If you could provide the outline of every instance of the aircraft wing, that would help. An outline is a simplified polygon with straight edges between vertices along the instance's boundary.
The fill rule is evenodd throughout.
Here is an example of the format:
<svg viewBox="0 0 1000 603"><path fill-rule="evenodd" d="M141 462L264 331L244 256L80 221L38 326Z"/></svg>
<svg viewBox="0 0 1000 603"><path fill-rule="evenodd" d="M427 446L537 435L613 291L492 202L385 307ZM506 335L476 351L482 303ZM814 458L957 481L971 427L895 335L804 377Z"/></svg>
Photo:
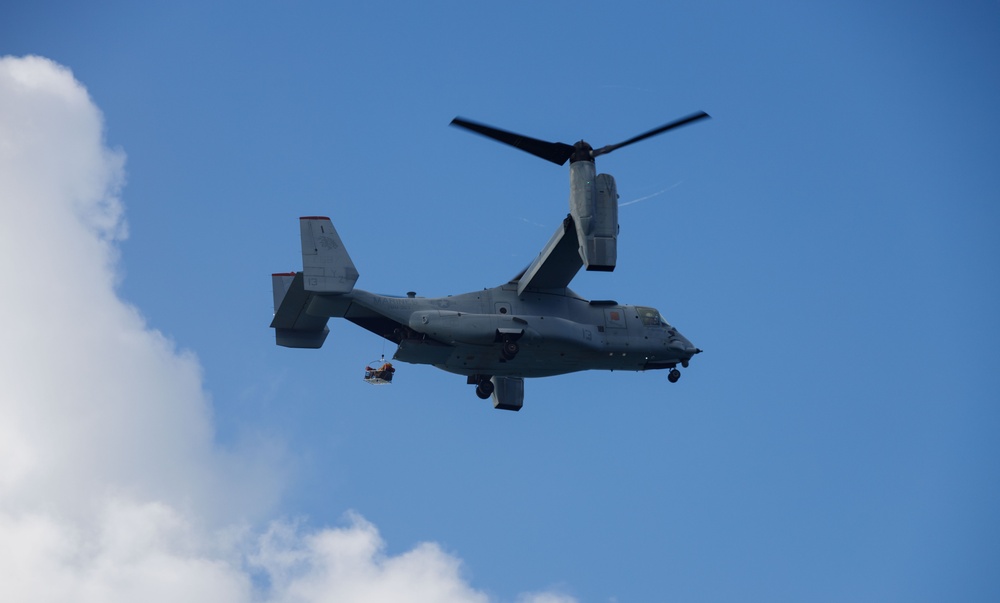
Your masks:
<svg viewBox="0 0 1000 603"><path fill-rule="evenodd" d="M519 296L527 289L549 289L566 288L583 266L583 261L579 252L579 241L572 218L568 215L539 255L517 279Z"/></svg>

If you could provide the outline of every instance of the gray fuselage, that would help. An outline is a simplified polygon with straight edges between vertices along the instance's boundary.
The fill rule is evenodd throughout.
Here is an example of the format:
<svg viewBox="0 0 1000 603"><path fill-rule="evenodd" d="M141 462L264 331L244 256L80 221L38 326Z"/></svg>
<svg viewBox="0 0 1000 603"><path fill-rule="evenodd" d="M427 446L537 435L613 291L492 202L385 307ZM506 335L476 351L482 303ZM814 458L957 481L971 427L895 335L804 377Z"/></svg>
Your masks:
<svg viewBox="0 0 1000 603"><path fill-rule="evenodd" d="M611 301L587 301L569 289L525 292L518 297L516 282L478 292L435 298L383 296L356 289L344 296L350 302L397 323L392 333L378 333L400 344L393 358L408 363L432 365L446 371L467 376L484 375L519 377L542 377L592 369L640 371L684 366L698 350L651 307L624 305ZM507 359L500 353L503 342L508 339L517 342L519 350L514 358ZM364 326L364 319L353 320L349 310L343 316Z"/></svg>

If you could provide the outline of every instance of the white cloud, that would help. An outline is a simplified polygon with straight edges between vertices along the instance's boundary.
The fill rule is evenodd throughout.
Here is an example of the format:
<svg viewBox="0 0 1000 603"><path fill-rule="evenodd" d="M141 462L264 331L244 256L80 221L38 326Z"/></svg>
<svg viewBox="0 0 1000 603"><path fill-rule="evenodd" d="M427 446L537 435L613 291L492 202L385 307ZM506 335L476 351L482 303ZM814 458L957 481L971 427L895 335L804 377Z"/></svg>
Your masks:
<svg viewBox="0 0 1000 603"><path fill-rule="evenodd" d="M443 552L436 544L425 543L402 555L388 558L384 553L384 543L374 526L355 514L349 514L350 526L340 529L330 529L303 535L289 524L276 524L262 537L258 552L251 560L266 572L275 593L274 601L307 602L369 601L376 602L408 601L417 602L487 602L486 596L471 589L461 578L459 560Z"/></svg>
<svg viewBox="0 0 1000 603"><path fill-rule="evenodd" d="M518 603L572 603L576 601L576 599L570 596L553 592L546 592L542 593L534 593L523 595L518 598Z"/></svg>
<svg viewBox="0 0 1000 603"><path fill-rule="evenodd" d="M4 344L0 349L1 430L0 447L0 510L15 511L44 507L56 514L76 513L104 500L112 488L117 494L203 508L218 498L226 456L214 449L209 407L201 385L201 370L193 354L177 351L170 341L147 326L139 313L115 295L117 240L126 233L117 192L123 179L124 154L108 150L102 143L102 116L69 72L44 59L31 57L0 61L0 193L4 217L0 224L0 269L7 279L2 312L8 318Z"/></svg>
<svg viewBox="0 0 1000 603"><path fill-rule="evenodd" d="M0 354L0 582L0 601L193 601L230 602L417 601L487 601L462 578L460 561L429 542L397 556L387 556L376 528L357 515L349 515L346 527L313 530L275 520L262 533L255 528L274 508L281 488L279 460L219 449L214 440L210 406L197 359L148 326L139 312L116 295L118 242L127 234L119 192L124 181L124 153L106 148L100 111L68 70L42 57L3 57L0 64L0 270L6 282L0 307L6 320ZM544 593L522 596L523 601L567 601L560 594Z"/></svg>

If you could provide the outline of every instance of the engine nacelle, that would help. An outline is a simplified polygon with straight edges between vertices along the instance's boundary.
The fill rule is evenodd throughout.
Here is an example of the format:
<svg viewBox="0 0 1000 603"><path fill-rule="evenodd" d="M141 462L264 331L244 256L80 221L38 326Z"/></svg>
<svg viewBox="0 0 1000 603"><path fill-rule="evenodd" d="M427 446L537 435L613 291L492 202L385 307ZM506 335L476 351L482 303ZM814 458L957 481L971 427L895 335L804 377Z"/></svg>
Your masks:
<svg viewBox="0 0 1000 603"><path fill-rule="evenodd" d="M466 313L442 310L414 312L409 319L408 326L413 330L445 343L461 343L479 345L487 345L506 340L518 340L524 333L524 323L515 317L489 314Z"/></svg>
<svg viewBox="0 0 1000 603"><path fill-rule="evenodd" d="M587 257L587 270L611 271L616 267L617 249L618 219L618 196L614 179L610 174L598 174L595 180L596 186L596 194L593 223L593 232L586 237Z"/></svg>
<svg viewBox="0 0 1000 603"><path fill-rule="evenodd" d="M616 265L617 253L618 217L618 196L614 179L610 174L596 174L594 163L590 161L578 161L570 165L570 212L576 224L580 255L587 269L593 271L613 271Z"/></svg>

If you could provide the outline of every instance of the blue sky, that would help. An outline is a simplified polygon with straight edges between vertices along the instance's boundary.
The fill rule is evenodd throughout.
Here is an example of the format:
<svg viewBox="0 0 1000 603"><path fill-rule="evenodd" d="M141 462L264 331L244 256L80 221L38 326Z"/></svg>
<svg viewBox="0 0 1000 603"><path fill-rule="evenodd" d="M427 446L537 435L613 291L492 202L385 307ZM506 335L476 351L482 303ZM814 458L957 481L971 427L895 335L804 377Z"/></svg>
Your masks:
<svg viewBox="0 0 1000 603"><path fill-rule="evenodd" d="M45 600L51 584L86 584L97 601L161 590L107 534L154 533L122 549L177 561L151 574L193 586L184 596L239 600L345 600L356 581L367 599L399 600L400 575L448 586L453 601L994 600L1000 595L1000 462L998 393L1000 178L1000 10L995 3L643 3L371 4L176 2L166 6L40 2L8 7L0 28L0 56L47 58L22 69L52 76L37 94L79 83L65 105L30 100L5 82L4 181L6 309L52 331L16 330L7 348L2 387L11 458L58 458L52 466L8 463L0 477L0 530L42 559L75 559L29 566L6 592L23 600ZM272 343L270 273L299 269L298 215L330 215L360 271L359 288L377 292L446 295L499 285L535 257L566 212L568 171L446 125L456 114L547 140L610 144L699 109L714 118L599 158L598 168L614 178L624 206L616 272L579 274L572 287L584 297L655 306L704 352L674 385L661 373L588 373L528 381L521 413L496 412L459 378L428 367L399 365L393 386L376 388L361 382L364 363L394 350L373 335L338 321L321 351L279 349ZM361 566L323 557L320 542L367 542ZM22 161L36 138L80 172ZM54 555L44 534L74 534L72 554ZM183 573L190 567L213 568L191 580Z"/></svg>

